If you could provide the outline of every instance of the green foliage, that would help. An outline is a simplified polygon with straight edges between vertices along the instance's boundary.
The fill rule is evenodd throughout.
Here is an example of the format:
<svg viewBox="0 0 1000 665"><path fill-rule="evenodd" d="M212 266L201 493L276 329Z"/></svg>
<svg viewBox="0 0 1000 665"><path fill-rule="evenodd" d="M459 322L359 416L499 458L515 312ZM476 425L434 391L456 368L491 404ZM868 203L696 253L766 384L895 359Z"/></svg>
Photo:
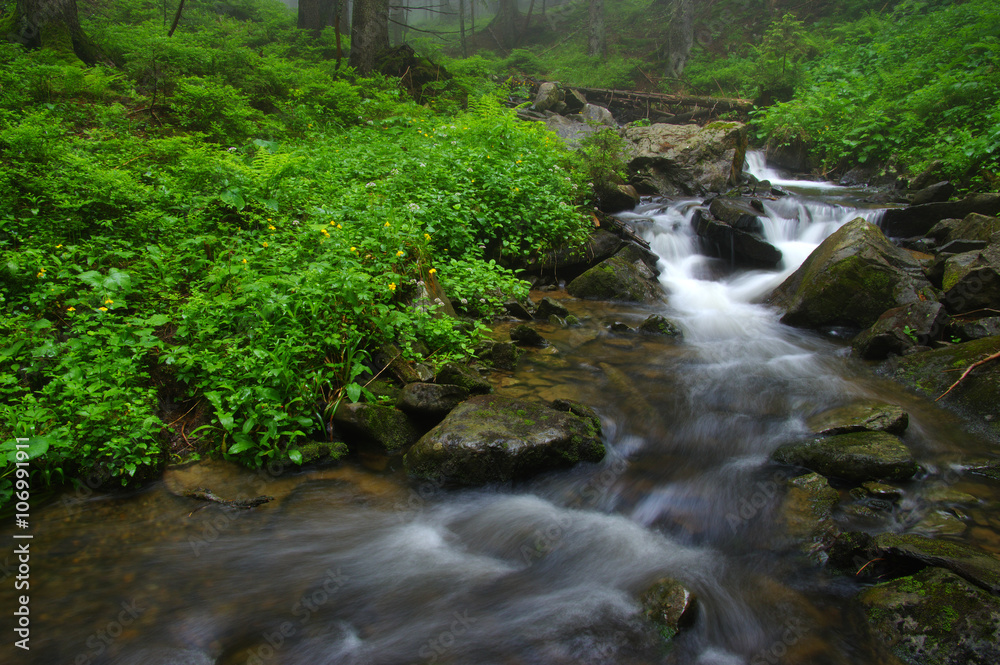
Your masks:
<svg viewBox="0 0 1000 665"><path fill-rule="evenodd" d="M758 119L758 136L798 136L811 143L829 168L894 160L917 171L934 159L944 160L949 177L964 178L971 186L994 187L1000 165L1000 80L994 74L1000 62L1000 17L987 0L973 0L960 4L942 3L935 8L902 2L893 15L882 18L868 17L840 33L843 43L812 64L793 101L768 109Z"/></svg>
<svg viewBox="0 0 1000 665"><path fill-rule="evenodd" d="M627 167L625 159L625 140L616 129L606 128L587 135L581 142L584 159L584 165L589 175L589 180L598 188L603 188L613 187L624 182L627 175Z"/></svg>
<svg viewBox="0 0 1000 665"><path fill-rule="evenodd" d="M325 438L337 403L369 397L364 384L378 371L375 352L390 342L409 360L436 362L470 357L481 334L481 325L447 318L424 290L438 279L463 315L485 318L498 312L505 299L525 296L527 286L502 264L585 236L588 220L577 209L584 181L573 156L540 123L523 123L491 93L472 98L471 110L446 116L406 100L397 81L339 71L298 35L287 16L264 12L265 1L192 2L177 33L167 40L156 6L133 0L101 9L116 20L132 17L113 29L95 18L88 28L122 65L119 71L56 62L47 53L0 45L0 301L0 495L4 493L16 436L30 439L33 474L40 484L91 476L106 484L129 484L148 477L187 440L202 453L224 455L251 465L301 459L301 445ZM189 410L197 415L177 437L177 417ZM226 10L206 20L205 7ZM485 89L466 81L455 90ZM467 70L488 67L485 58Z"/></svg>

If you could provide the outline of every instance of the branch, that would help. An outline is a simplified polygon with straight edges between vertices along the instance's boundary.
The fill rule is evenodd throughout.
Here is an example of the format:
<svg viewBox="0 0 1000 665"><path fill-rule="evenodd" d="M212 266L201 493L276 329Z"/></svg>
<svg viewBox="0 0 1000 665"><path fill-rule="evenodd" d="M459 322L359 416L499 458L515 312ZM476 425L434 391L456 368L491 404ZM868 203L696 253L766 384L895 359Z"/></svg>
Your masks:
<svg viewBox="0 0 1000 665"><path fill-rule="evenodd" d="M459 31L456 30L452 31L440 31L420 29L412 26L407 25L405 22L400 22L393 19L389 17L389 22L405 27L410 30L427 33L435 35L452 34L459 34Z"/></svg>
<svg viewBox="0 0 1000 665"><path fill-rule="evenodd" d="M1000 352L997 352L978 361L968 366L958 380L953 383L946 391L934 401L938 401L942 399L961 383L974 369L1000 357Z"/></svg>
<svg viewBox="0 0 1000 665"><path fill-rule="evenodd" d="M182 11L186 0L180 0L172 25L167 35L168 38L172 36L177 27L182 14Z"/></svg>

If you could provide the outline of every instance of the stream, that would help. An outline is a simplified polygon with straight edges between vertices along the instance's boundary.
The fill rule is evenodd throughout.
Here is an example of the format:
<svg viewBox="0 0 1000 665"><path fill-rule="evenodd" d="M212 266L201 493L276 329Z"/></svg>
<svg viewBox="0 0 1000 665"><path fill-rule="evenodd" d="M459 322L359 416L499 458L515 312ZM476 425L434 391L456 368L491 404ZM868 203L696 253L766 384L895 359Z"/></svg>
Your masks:
<svg viewBox="0 0 1000 665"><path fill-rule="evenodd" d="M786 257L780 271L730 271L725 262L700 256L690 223L700 199L644 203L621 217L631 222L658 255L668 302L657 306L575 301L561 292L550 293L581 319L579 327L536 326L552 346L526 354L515 372L499 377L498 393L534 399L570 398L595 406L602 418L609 453L603 463L551 473L514 486L458 490L409 481L399 467L376 474L350 462L333 469L277 475L211 461L168 471L161 482L128 496L71 491L32 509L31 650L23 661L43 664L230 665L259 662L285 665L450 663L461 664L657 663L684 664L796 663L869 664L896 662L851 599L862 585L800 553L776 517L791 470L767 463L775 447L805 435L808 416L865 397L899 404L911 414L904 440L922 467L894 507L861 512L845 485L834 517L840 530L891 531L947 536L1000 554L999 492L984 479L963 473L963 461L992 453L993 446L952 413L875 375L870 366L850 357L846 340L782 326L779 312L754 303L778 284L832 231L859 215L875 221L881 211L864 207L861 190L783 180L751 154L749 170L793 193L767 202L766 236ZM695 610L669 648L641 612L639 596L664 576L680 580L696 599ZM172 490L202 485L225 497L272 495L275 500L252 511L232 512L175 495ZM680 325L684 340L608 332L611 321L636 325L651 314L663 314ZM976 501L946 504L927 499L941 490L971 494ZM15 606L10 579L0 589L0 606Z"/></svg>

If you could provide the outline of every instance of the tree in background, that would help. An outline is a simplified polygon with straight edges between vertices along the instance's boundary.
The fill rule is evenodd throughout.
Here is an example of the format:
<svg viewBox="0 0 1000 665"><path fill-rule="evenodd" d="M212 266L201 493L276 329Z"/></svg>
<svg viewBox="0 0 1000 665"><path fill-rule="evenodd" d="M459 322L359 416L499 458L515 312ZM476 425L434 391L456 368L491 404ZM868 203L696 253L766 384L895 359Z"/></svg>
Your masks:
<svg viewBox="0 0 1000 665"><path fill-rule="evenodd" d="M88 64L94 64L103 59L102 53L83 31L79 22L76 0L17 0L12 15L3 22L9 41L22 44L28 48L50 48L67 51L72 50L79 59Z"/></svg>
<svg viewBox="0 0 1000 665"><path fill-rule="evenodd" d="M318 37L324 28L334 24L340 5L339 0L299 0L297 14L297 25L299 29L311 31L315 37Z"/></svg>
<svg viewBox="0 0 1000 665"><path fill-rule="evenodd" d="M671 0L671 16L668 29L667 40L667 61L665 69L665 76L674 78L678 78L682 75L692 48L694 39L694 33L692 0Z"/></svg>
<svg viewBox="0 0 1000 665"><path fill-rule="evenodd" d="M523 22L515 0L499 0L498 4L497 13L493 19L487 26L485 30L502 49L511 49L517 46Z"/></svg>
<svg viewBox="0 0 1000 665"><path fill-rule="evenodd" d="M606 41L604 11L604 0L590 0L589 11L589 30L588 55L595 57L603 57L606 53Z"/></svg>
<svg viewBox="0 0 1000 665"><path fill-rule="evenodd" d="M349 64L362 74L369 74L374 70L376 57L380 52L390 47L388 26L389 6L388 0L355 0L353 12L351 39L351 48Z"/></svg>

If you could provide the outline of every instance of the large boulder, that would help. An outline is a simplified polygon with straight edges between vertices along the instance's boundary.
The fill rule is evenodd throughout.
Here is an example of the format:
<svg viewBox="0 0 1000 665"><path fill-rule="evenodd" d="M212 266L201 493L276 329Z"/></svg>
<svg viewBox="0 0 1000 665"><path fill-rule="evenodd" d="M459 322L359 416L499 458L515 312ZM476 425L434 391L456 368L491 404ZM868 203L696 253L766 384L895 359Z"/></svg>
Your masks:
<svg viewBox="0 0 1000 665"><path fill-rule="evenodd" d="M974 195L958 201L937 202L887 210L879 223L886 234L892 237L901 237L905 238L924 235L941 220L952 218L963 218L972 213L987 215L995 215L1000 213L1000 194L994 193Z"/></svg>
<svg viewBox="0 0 1000 665"><path fill-rule="evenodd" d="M777 511L778 521L783 525L782 534L793 546L809 555L819 555L832 547L838 532L833 517L833 509L839 501L839 493L832 488L824 477L816 473L809 473L790 480L783 500Z"/></svg>
<svg viewBox="0 0 1000 665"><path fill-rule="evenodd" d="M924 277L920 264L908 252L893 245L877 226L859 217L844 225L820 244L799 268L767 297L766 302L785 310L782 323L799 327L818 327L834 325L846 325L862 328L870 327L888 309L929 299L936 300L936 295L929 281Z"/></svg>
<svg viewBox="0 0 1000 665"><path fill-rule="evenodd" d="M888 310L869 328L861 333L852 340L852 348L859 357L870 360L881 360L892 354L902 354L913 347L926 346L932 341L940 338L948 323L948 316L944 307L940 303L932 301L918 301L918 302Z"/></svg>
<svg viewBox="0 0 1000 665"><path fill-rule="evenodd" d="M387 455L394 455L402 453L420 437L420 430L405 413L389 406L362 403L342 404L337 408L333 419L338 429L346 436L349 447L353 449L362 449Z"/></svg>
<svg viewBox="0 0 1000 665"><path fill-rule="evenodd" d="M545 111L550 109L557 105L564 97L563 91L557 82L543 82L539 87L538 92L532 105L533 109L537 111Z"/></svg>
<svg viewBox="0 0 1000 665"><path fill-rule="evenodd" d="M655 124L643 127L627 127L623 134L629 145L629 169L650 187L664 195L701 195L711 192L721 192L738 183L741 177L747 146L747 135L745 125L735 122L715 122L702 127L690 125Z"/></svg>
<svg viewBox="0 0 1000 665"><path fill-rule="evenodd" d="M933 398L940 398L941 402L963 413L981 424L995 436L1000 436L1000 359L989 362L971 372L961 383L945 396L941 397L959 377L964 369L977 362L1000 352L1000 336L992 336L930 351L926 351L892 359L880 366L880 372Z"/></svg>
<svg viewBox="0 0 1000 665"><path fill-rule="evenodd" d="M452 384L438 384L417 382L405 385L397 401L396 407L418 421L434 423L440 422L444 417L460 403L469 397L470 391L464 387Z"/></svg>
<svg viewBox="0 0 1000 665"><path fill-rule="evenodd" d="M630 247L626 247L621 252L590 269L570 282L566 287L569 294L577 298L611 300L654 303L663 298L663 291L654 273L639 254Z"/></svg>
<svg viewBox="0 0 1000 665"><path fill-rule="evenodd" d="M897 565L902 568L915 562L926 565L945 568L993 594L1000 593L1000 558L994 555L965 544L911 534L883 533L873 538L869 551L871 556L881 558L891 567Z"/></svg>
<svg viewBox="0 0 1000 665"><path fill-rule="evenodd" d="M605 456L605 449L593 420L531 402L500 396L475 396L458 406L437 426L421 438L405 455L404 464L412 476L469 485L511 481L528 477L544 471L581 462L598 462Z"/></svg>
<svg viewBox="0 0 1000 665"><path fill-rule="evenodd" d="M876 585L859 593L858 598L874 631L885 639L894 654L906 663L933 663L939 665L991 665L1000 661L1000 600L944 569L931 567L912 575Z"/></svg>
<svg viewBox="0 0 1000 665"><path fill-rule="evenodd" d="M927 237L934 239L940 247L956 240L989 241L991 235L1000 231L1000 217L983 215L976 213L971 213L961 219L944 219L937 223L926 233Z"/></svg>
<svg viewBox="0 0 1000 665"><path fill-rule="evenodd" d="M870 480L904 480L912 477L917 470L917 466L908 448L895 436L882 432L856 432L813 439L782 445L771 455L775 461L805 468L828 477L834 477L859 482Z"/></svg>
<svg viewBox="0 0 1000 665"><path fill-rule="evenodd" d="M762 268L775 268L783 258L781 251L763 239L760 220L756 216L736 214L732 216L733 222L721 221L703 213L697 213L693 221L699 239L700 249L703 254L728 261L733 267Z"/></svg>
<svg viewBox="0 0 1000 665"><path fill-rule="evenodd" d="M613 256L624 247L625 242L616 234L604 229L599 229L594 231L583 245L568 246L549 252L527 266L527 273L536 275L553 274L562 279L573 279L598 263Z"/></svg>

